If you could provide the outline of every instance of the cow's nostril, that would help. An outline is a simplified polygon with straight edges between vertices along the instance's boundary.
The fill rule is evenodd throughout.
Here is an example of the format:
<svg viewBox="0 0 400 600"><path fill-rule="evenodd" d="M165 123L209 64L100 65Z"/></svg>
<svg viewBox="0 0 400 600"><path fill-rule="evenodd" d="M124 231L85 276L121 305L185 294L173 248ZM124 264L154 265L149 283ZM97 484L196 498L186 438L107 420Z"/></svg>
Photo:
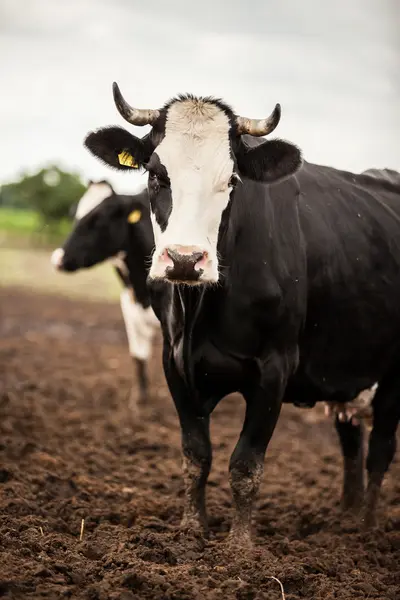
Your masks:
<svg viewBox="0 0 400 600"><path fill-rule="evenodd" d="M195 264L202 260L204 258L205 252L194 252L191 256L192 259Z"/></svg>
<svg viewBox="0 0 400 600"><path fill-rule="evenodd" d="M64 250L61 248L56 248L58 249L54 250L51 256L50 260L53 267L60 270L62 269L64 256Z"/></svg>
<svg viewBox="0 0 400 600"><path fill-rule="evenodd" d="M160 258L163 263L167 263L171 264L172 258L168 249L163 249L165 250L161 253Z"/></svg>
<svg viewBox="0 0 400 600"><path fill-rule="evenodd" d="M184 264L193 268L206 259L208 255L206 251L197 251L189 253L187 252L181 252L177 250L171 248L167 248L162 255L162 260L165 260L164 253L167 253L168 259L166 260L171 260L175 266Z"/></svg>

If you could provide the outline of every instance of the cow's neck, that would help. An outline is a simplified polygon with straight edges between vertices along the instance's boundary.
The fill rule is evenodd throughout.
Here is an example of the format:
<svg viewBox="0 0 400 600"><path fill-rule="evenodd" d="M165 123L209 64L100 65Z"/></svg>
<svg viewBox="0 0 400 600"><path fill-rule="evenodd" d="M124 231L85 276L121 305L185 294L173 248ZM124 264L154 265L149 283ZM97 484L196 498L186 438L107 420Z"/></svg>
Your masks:
<svg viewBox="0 0 400 600"><path fill-rule="evenodd" d="M126 261L126 252L119 252L116 256L112 258L110 262L112 263L117 274L117 275L124 287L132 287L129 270Z"/></svg>
<svg viewBox="0 0 400 600"><path fill-rule="evenodd" d="M134 299L146 309L150 305L150 299L146 281L147 277L147 273L145 263L145 259L140 260L130 252L121 251L114 257L111 260L118 277L124 287L131 290Z"/></svg>
<svg viewBox="0 0 400 600"><path fill-rule="evenodd" d="M147 284L149 257L151 253L151 246L147 248L138 240L134 236L130 236L128 243L129 245L125 260L127 268L129 272L129 277L130 283L134 290L136 299L144 308L148 308L151 304L150 299L150 295Z"/></svg>
<svg viewBox="0 0 400 600"><path fill-rule="evenodd" d="M275 187L273 199L269 187L246 180L233 199L225 214L221 225L218 248L221 273L220 280L217 286L188 288L184 286L174 286L172 310L174 314L172 333L185 338L189 335L190 341L186 347L188 352L194 352L196 345L210 342L225 352L234 352L235 356L253 354L262 344L262 338L267 337L283 307L291 307L299 314L303 311L304 292L300 283L305 267L305 255L300 255L299 251L302 247L296 200L296 189L293 181ZM235 328L243 332L243 340L232 325L241 323L245 315L246 327Z"/></svg>

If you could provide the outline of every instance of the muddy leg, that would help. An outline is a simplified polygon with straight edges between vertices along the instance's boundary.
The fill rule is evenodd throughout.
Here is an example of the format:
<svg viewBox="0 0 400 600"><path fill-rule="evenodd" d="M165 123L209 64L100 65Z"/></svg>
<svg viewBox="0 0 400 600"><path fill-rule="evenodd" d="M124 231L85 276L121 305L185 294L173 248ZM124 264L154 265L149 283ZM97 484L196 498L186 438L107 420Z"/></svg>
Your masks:
<svg viewBox="0 0 400 600"><path fill-rule="evenodd" d="M336 416L335 425L340 441L343 457L344 474L343 479L342 506L344 510L351 510L355 512L361 509L364 498L364 461L363 438L363 425L353 425L350 421L342 422Z"/></svg>
<svg viewBox="0 0 400 600"><path fill-rule="evenodd" d="M252 392L245 394L246 406L246 412L244 424L239 440L230 459L230 483L232 491L235 512L228 542L240 550L241 545L251 545L251 522L253 505L262 479L265 452L275 427L280 412L285 378L282 374L279 361L277 358L273 374L269 372L262 385Z"/></svg>
<svg viewBox="0 0 400 600"><path fill-rule="evenodd" d="M369 448L367 460L368 480L364 521L366 527L376 526L376 511L384 475L389 468L394 456L396 448L396 432L400 416L400 378L397 372L394 377L390 378L379 385L373 404L374 413L373 418L373 426L369 441Z"/></svg>
<svg viewBox="0 0 400 600"><path fill-rule="evenodd" d="M197 420L185 420L182 431L183 469L185 488L185 501L183 517L181 523L181 528L199 530L206 534L208 530L206 508L206 496L205 492L207 479L211 468L211 447L209 435L209 418L197 418Z"/></svg>
<svg viewBox="0 0 400 600"><path fill-rule="evenodd" d="M180 375L177 371L173 360L170 356L166 357L169 353L164 349L164 366L167 382L179 416L182 437L183 469L185 488L185 495L184 512L181 526L186 529L197 530L207 534L206 497L206 483L210 471L212 459L212 452L209 431L209 415L202 412L201 405L193 399Z"/></svg>

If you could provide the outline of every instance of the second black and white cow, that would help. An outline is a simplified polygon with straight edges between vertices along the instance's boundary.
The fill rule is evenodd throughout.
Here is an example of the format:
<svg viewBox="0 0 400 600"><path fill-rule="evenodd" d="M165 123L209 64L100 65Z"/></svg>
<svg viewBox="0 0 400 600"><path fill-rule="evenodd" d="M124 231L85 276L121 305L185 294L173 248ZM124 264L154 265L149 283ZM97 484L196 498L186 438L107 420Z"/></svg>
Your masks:
<svg viewBox="0 0 400 600"><path fill-rule="evenodd" d="M149 387L147 369L147 363L151 355L152 342L159 325L150 304L150 297L146 282L150 257L154 246L154 241L149 214L149 203L147 189L136 195L118 195L106 180L94 182L90 181L87 190L77 205L73 230L61 248L56 248L51 257L51 262L57 270L65 272L74 272L80 269L89 268L108 259L112 263L123 286L120 298L122 313L126 329L130 353L136 366L139 388L139 396L142 403L147 401ZM131 399L132 407L136 404L136 390L132 388Z"/></svg>
<svg viewBox="0 0 400 600"><path fill-rule="evenodd" d="M230 461L230 481L236 510L229 538L239 544L249 542L252 508L263 472L264 456L284 401L309 400L312 389L316 400L346 401L379 382L373 402L373 422L367 464L369 476L365 507L365 523L374 523L381 483L395 453L395 436L400 413L400 176L394 181L365 174L355 174L305 162L297 146L281 140L256 139L273 131L281 118L279 104L268 119L256 120L237 116L228 105L219 100L188 95L176 97L159 110L141 110L129 106L114 83L114 99L121 116L134 125L152 124L150 132L141 139L116 126L90 133L84 143L93 154L117 170L139 165L148 170L148 185L155 244L150 273L155 286L151 302L162 325L164 341L164 371L181 423L186 489L183 525L202 528L206 526L205 485L210 471L212 453L209 432L209 417L216 404L227 394L239 391L247 402L244 425ZM344 498L348 504L358 505L364 494L361 428L337 423L345 464Z"/></svg>

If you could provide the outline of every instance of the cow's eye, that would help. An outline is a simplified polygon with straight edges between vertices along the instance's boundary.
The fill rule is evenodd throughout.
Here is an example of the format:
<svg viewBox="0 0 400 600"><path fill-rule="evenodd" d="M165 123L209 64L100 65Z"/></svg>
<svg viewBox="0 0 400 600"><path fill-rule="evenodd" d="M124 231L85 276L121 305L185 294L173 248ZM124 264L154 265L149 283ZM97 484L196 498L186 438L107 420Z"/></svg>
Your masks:
<svg viewBox="0 0 400 600"><path fill-rule="evenodd" d="M239 180L239 178L237 174L235 173L233 173L229 181L229 187L235 187L237 184Z"/></svg>
<svg viewBox="0 0 400 600"><path fill-rule="evenodd" d="M158 178L157 174L152 170L150 170L148 171L149 175L149 179L153 181L156 181Z"/></svg>

